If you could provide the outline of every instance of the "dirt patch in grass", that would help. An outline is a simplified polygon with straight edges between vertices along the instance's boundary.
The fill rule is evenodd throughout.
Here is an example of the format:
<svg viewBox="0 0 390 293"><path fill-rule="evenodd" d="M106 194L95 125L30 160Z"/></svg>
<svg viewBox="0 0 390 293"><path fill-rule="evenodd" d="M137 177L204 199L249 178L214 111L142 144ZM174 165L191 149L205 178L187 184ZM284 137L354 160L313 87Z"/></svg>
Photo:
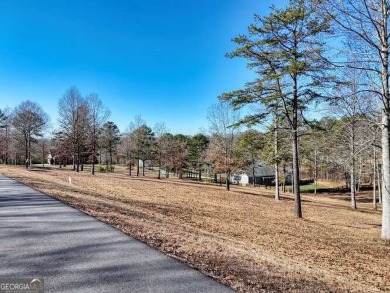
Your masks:
<svg viewBox="0 0 390 293"><path fill-rule="evenodd" d="M351 210L344 194L330 197L303 195L303 219L298 220L293 217L293 199L285 194L280 202L274 202L273 192L251 187L234 187L230 193L222 187L170 179L159 180L148 177L130 177L125 175L97 173L94 177L86 173L77 173L66 170L57 170L29 172L20 167L1 167L0 173L16 179L102 220L132 236L198 269L204 273L241 292L367 292L390 291L390 244L380 240L381 211L373 211L370 204L363 201L358 204L359 211ZM68 182L68 176L72 176L72 186Z"/></svg>

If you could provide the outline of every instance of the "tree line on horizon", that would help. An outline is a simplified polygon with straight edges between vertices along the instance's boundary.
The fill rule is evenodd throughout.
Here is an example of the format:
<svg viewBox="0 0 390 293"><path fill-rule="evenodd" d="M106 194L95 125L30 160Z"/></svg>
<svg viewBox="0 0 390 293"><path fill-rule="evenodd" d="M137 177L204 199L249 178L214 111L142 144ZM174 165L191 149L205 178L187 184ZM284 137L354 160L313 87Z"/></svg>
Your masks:
<svg viewBox="0 0 390 293"><path fill-rule="evenodd" d="M151 160L154 165L174 170L180 175L186 169L200 170L201 166L208 165L213 174L225 174L227 190L230 183L230 174L245 169L253 169L258 158L275 168L275 199L280 200L280 187L287 165L291 170L295 208L295 217L303 217L299 181L304 177L311 177L316 180L325 174L345 179L349 186L351 194L351 207L357 209L356 192L364 181L369 181L374 190L373 201L375 209L379 200L382 208L382 238L390 240L390 145L389 38L388 28L390 3L385 0L290 0L286 8L271 7L271 12L263 17L256 15L246 34L242 34L232 40L237 48L226 56L230 58L244 58L250 70L255 72L256 77L241 89L221 94L218 103L210 107L208 115L209 133L192 136L169 134L162 122L151 128L138 116L121 135L115 123L107 121L109 113L96 94L82 97L77 88L71 87L59 101L60 128L52 135L57 148L65 155L73 157L75 171L79 171L83 152L89 152L93 175L97 154L105 150L111 167L114 153L119 153L126 159L131 173L133 163L139 176L139 161ZM9 113L2 114L2 134L8 144L9 133L15 133L18 143L23 146L24 152L18 155L28 159L31 155L31 144L38 143L37 137L41 134L48 119L40 106L27 100ZM331 107L333 113L315 120L308 115L315 105ZM243 108L245 114L242 118L238 111ZM259 125L263 126L264 131L259 131ZM243 130L244 125L251 128Z"/></svg>
<svg viewBox="0 0 390 293"><path fill-rule="evenodd" d="M255 169L261 166L274 166L276 178L280 182L274 185L285 189L287 177L292 175L292 153L289 147L290 135L287 122L280 118L277 130L272 120L264 131L241 127L239 115L229 103L222 101L209 107L207 116L209 123L209 131L195 135L171 134L163 122L157 123L151 128L139 115L134 117L124 132L120 132L116 124L108 120L111 112L103 104L96 93L83 97L77 88L73 86L67 90L58 103L59 119L59 127L47 136L49 118L38 103L27 101L23 102L12 110L8 109L0 111L1 128L0 135L0 162L4 164L26 165L28 169L31 163L50 163L47 159L48 154L55 155L55 163L60 166L70 164L76 172L82 171L85 164L91 164L90 173L94 175L97 162L100 171L112 172L116 163L126 165L130 176L144 176L146 162L157 168L157 178L162 179L161 170L167 178L171 172L181 179L187 171L202 182L202 175L217 183L225 183L228 191L230 187L230 175L244 171L255 178ZM302 124L300 129L301 179L318 179L336 181L344 180L351 189L351 207L357 209L356 192L364 183L376 187L379 192L373 194L374 207L382 201L380 183L381 165L378 159L380 150L378 141L379 131L378 118L359 115L346 111L340 118L327 116L309 125ZM275 199L280 200L279 188L275 188ZM345 107L354 105L348 102Z"/></svg>

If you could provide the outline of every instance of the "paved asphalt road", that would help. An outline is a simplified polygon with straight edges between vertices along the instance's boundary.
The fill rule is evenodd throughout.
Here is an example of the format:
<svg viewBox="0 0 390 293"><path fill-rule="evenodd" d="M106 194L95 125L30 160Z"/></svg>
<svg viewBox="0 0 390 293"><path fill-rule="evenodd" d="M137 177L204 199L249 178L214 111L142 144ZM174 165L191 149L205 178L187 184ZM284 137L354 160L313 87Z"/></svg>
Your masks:
<svg viewBox="0 0 390 293"><path fill-rule="evenodd" d="M173 259L111 227L56 200L6 177L0 175L0 277L43 277L45 284L45 292L108 292L112 293L133 292L233 292L228 288L223 286L195 270Z"/></svg>

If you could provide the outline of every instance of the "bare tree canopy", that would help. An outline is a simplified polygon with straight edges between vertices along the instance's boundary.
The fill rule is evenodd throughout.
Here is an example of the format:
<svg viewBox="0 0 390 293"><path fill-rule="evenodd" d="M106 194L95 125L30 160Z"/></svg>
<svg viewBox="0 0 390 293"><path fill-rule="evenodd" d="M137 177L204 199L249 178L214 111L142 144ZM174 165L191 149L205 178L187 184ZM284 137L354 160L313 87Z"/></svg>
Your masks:
<svg viewBox="0 0 390 293"><path fill-rule="evenodd" d="M12 124L16 132L20 134L23 138L25 149L26 168L28 167L27 162L31 167L31 147L32 143L35 143L38 137L42 136L43 132L49 121L49 117L44 111L40 105L34 102L28 100L23 102L18 106L14 110L12 114Z"/></svg>
<svg viewBox="0 0 390 293"><path fill-rule="evenodd" d="M370 79L370 83L366 90L378 97L382 110L381 129L383 177L382 186L383 193L382 214L382 238L390 241L390 138L389 134L390 120L389 55L390 42L389 33L390 7L389 2L385 0L327 0L325 1L318 1L322 5L321 10L326 12L332 19L334 23L345 37L349 46L341 49L344 55L350 58L346 60L340 60L340 66L345 66L354 69L363 70Z"/></svg>
<svg viewBox="0 0 390 293"><path fill-rule="evenodd" d="M230 191L230 176L236 165L234 154L235 150L235 140L239 130L237 123L239 120L239 113L233 110L230 104L226 102L219 102L218 104L214 104L209 108L207 117L209 121L211 137L210 142L210 147L209 156L214 163L214 168L217 173L226 173L226 189Z"/></svg>
<svg viewBox="0 0 390 293"><path fill-rule="evenodd" d="M64 143L68 144L72 154L74 168L78 173L81 160L81 155L86 149L86 142L88 135L88 119L89 115L88 106L85 100L81 95L76 86L69 88L59 102L59 117L60 131L65 139Z"/></svg>
<svg viewBox="0 0 390 293"><path fill-rule="evenodd" d="M88 110L89 117L88 118L88 148L91 153L90 158L90 162L92 163L91 174L94 175L95 173L95 162L97 155L98 146L99 138L100 131L104 123L110 115L110 111L105 107L97 94L94 93L87 96L86 99Z"/></svg>

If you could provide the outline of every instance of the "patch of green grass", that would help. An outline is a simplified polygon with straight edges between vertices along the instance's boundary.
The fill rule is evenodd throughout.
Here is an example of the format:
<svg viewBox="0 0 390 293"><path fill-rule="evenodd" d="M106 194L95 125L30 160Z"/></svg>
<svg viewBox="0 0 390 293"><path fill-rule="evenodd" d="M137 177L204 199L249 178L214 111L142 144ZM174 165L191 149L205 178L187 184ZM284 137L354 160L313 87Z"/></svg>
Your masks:
<svg viewBox="0 0 390 293"><path fill-rule="evenodd" d="M315 190L315 183L310 183L312 184L301 185L300 188L301 191L308 191ZM330 188L329 186L322 184L317 183L317 189L326 189Z"/></svg>
<svg viewBox="0 0 390 293"><path fill-rule="evenodd" d="M315 190L315 183L311 183L309 184L301 185L300 187L300 191L303 192L311 192ZM323 184L317 183L317 190L322 189L320 190L329 189L332 187ZM292 190L292 186L290 185L286 185L286 189L287 191L291 191Z"/></svg>

